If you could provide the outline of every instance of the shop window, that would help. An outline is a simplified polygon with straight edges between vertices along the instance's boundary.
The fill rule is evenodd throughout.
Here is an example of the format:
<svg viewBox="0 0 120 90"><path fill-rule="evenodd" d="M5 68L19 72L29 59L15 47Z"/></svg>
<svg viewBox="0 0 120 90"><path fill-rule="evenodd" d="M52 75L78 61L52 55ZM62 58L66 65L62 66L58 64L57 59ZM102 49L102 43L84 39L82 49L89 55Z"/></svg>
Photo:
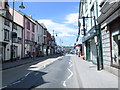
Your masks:
<svg viewBox="0 0 120 90"><path fill-rule="evenodd" d="M119 65L120 67L120 34L116 35L115 34L112 38L112 65L117 65L118 66Z"/></svg>

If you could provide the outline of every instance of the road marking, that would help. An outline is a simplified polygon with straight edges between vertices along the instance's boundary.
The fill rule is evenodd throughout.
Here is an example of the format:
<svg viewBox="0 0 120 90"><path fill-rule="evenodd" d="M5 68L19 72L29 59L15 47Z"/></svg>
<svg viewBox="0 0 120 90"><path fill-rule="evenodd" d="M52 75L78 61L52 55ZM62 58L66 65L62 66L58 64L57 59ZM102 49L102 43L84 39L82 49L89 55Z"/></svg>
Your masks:
<svg viewBox="0 0 120 90"><path fill-rule="evenodd" d="M71 73L69 77L68 75L68 78L63 82L63 86L66 87L66 81L72 77L73 76L73 72L68 68L66 69ZM71 68L73 66L72 61L71 59L69 63L70 65Z"/></svg>
<svg viewBox="0 0 120 90"><path fill-rule="evenodd" d="M18 81L11 84L12 85L13 85L21 82L22 81Z"/></svg>
<svg viewBox="0 0 120 90"><path fill-rule="evenodd" d="M7 88L7 86L4 86L0 88L0 90L4 89L2 88Z"/></svg>
<svg viewBox="0 0 120 90"><path fill-rule="evenodd" d="M69 79L73 76L73 72L68 68L68 70L69 70L71 74L68 78Z"/></svg>
<svg viewBox="0 0 120 90"><path fill-rule="evenodd" d="M28 73L24 76L27 77L32 71Z"/></svg>
<svg viewBox="0 0 120 90"><path fill-rule="evenodd" d="M74 66L72 65L71 63L70 67Z"/></svg>
<svg viewBox="0 0 120 90"><path fill-rule="evenodd" d="M66 87L66 81L64 81L63 84L64 87Z"/></svg>

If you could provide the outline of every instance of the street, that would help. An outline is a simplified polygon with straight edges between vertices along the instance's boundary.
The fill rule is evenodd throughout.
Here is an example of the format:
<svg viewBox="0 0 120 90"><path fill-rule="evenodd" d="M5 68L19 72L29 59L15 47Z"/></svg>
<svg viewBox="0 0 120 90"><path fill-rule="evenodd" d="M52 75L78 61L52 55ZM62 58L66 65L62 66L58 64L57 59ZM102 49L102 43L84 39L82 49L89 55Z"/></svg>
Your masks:
<svg viewBox="0 0 120 90"><path fill-rule="evenodd" d="M43 63L45 64L41 66L41 65L37 67L30 67L32 66L36 64L36 63L29 64L20 66L15 68L3 71L3 87L16 88L31 88L35 87L40 88L57 88L74 87L78 85L72 86L75 84L77 84L77 81L73 80L72 63L71 58L70 60L70 56L63 56L65 57L60 57L60 59L58 59L49 64L49 62L47 63ZM39 64L38 62L37 64ZM10 76L12 77L9 77ZM30 82L31 81L33 82ZM73 82L74 81L76 82Z"/></svg>
<svg viewBox="0 0 120 90"><path fill-rule="evenodd" d="M0 89L22 89L33 90L43 88L47 89L52 88L68 89L81 88L87 89L92 88L100 88L120 89L119 85L120 77L119 70L120 72L120 0L71 0L57 0L59 1L50 0L43 2L39 0L30 0L29 2L26 0L9 0L0 0L0 82Z"/></svg>
<svg viewBox="0 0 120 90"><path fill-rule="evenodd" d="M36 62L29 64L23 65L12 69L4 70L3 71L3 88L18 88L33 89L33 90L37 88L117 88L118 86L118 77L112 74L105 71L97 71L96 69L96 65L94 65L82 60L78 57L75 55L67 54L64 56L60 56L60 57L48 59L44 61L40 62ZM100 82L95 83L96 80ZM80 68L83 67L85 67L82 69ZM93 75L96 74L96 76ZM99 77L99 78L96 77L100 76ZM89 76L87 75L90 74ZM81 67L79 67L80 65Z"/></svg>

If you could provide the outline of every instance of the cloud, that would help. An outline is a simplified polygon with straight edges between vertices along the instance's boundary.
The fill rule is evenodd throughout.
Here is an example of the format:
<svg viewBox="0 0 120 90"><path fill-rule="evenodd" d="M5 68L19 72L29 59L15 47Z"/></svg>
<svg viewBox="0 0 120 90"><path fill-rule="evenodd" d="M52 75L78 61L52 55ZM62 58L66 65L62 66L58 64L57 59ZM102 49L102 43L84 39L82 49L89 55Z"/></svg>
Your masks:
<svg viewBox="0 0 120 90"><path fill-rule="evenodd" d="M59 36L57 37L65 37L65 36L69 37L73 37L76 36L72 34L62 33L57 35Z"/></svg>
<svg viewBox="0 0 120 90"><path fill-rule="evenodd" d="M67 24L61 24L61 23L53 22L52 20L49 19L41 19L41 20L38 20L38 22L40 22L40 23L44 23L48 30L48 31L52 32L54 29L56 32L60 32L60 33L64 34L63 36L65 35L70 36L68 33L77 33L77 29L74 28L71 28L71 27L67 26ZM62 36L62 35L61 36Z"/></svg>
<svg viewBox="0 0 120 90"><path fill-rule="evenodd" d="M66 19L66 22L63 22L67 24L79 25L77 24L78 20L78 15L80 14L76 13L72 13L68 15L67 15L65 19Z"/></svg>

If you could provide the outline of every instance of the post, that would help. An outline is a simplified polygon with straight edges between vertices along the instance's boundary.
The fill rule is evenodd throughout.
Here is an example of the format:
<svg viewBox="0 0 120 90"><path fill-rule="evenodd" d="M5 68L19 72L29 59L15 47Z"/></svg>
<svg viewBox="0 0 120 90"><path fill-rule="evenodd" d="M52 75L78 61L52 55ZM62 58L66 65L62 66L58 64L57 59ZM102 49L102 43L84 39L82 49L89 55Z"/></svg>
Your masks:
<svg viewBox="0 0 120 90"><path fill-rule="evenodd" d="M99 39L97 34L96 38L97 42L96 40L96 47L97 59L97 70L100 70L100 66L99 57L98 49L99 51L98 44L99 46L98 42L99 44L98 39ZM95 16L93 17L94 19L94 21L96 33L97 33L96 22Z"/></svg>
<svg viewBox="0 0 120 90"><path fill-rule="evenodd" d="M85 17L83 17L83 24L84 36L86 35L85 23Z"/></svg>
<svg viewBox="0 0 120 90"><path fill-rule="evenodd" d="M14 23L14 0L13 1L13 8L12 17L13 15L12 20L12 27L11 40L11 63L13 60L13 53L14 55L13 50L13 35L12 37Z"/></svg>

